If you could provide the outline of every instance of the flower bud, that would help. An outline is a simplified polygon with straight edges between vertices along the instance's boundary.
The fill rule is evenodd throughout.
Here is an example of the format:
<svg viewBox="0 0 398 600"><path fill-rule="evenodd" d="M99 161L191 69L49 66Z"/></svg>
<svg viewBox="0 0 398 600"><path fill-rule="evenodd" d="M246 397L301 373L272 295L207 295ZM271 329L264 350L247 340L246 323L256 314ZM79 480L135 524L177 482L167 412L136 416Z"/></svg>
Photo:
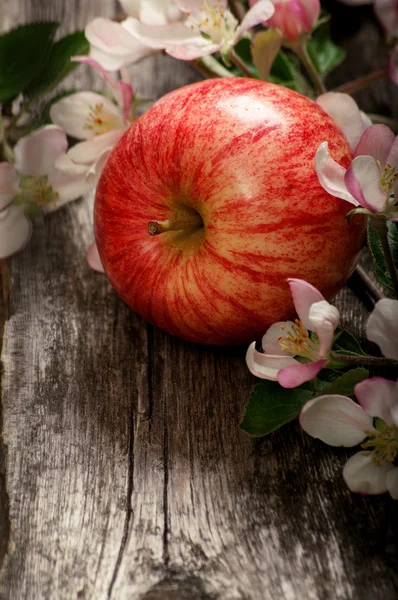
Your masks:
<svg viewBox="0 0 398 600"><path fill-rule="evenodd" d="M267 22L268 27L279 29L286 38L295 43L302 32L310 33L318 19L320 12L320 0L272 0L275 8L274 14ZM250 6L254 5L259 0L250 0Z"/></svg>

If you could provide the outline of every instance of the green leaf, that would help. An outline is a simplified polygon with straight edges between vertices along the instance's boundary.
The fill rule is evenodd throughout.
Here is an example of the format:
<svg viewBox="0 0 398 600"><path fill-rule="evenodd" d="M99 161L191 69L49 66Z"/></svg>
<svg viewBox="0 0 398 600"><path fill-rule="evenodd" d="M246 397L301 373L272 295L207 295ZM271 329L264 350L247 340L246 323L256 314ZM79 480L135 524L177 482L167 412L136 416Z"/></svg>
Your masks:
<svg viewBox="0 0 398 600"><path fill-rule="evenodd" d="M338 354L348 355L355 356L362 356L366 357L370 355L364 352L359 342L352 334L347 331L343 331L339 336L335 343L333 347L333 351Z"/></svg>
<svg viewBox="0 0 398 600"><path fill-rule="evenodd" d="M373 259L374 269L376 277L381 284L390 289L394 290L393 282L392 282L382 246L379 236L370 219L369 218L368 223L367 237L368 241L368 247L371 253ZM388 239L393 257L394 264L398 267L398 228L395 222L387 221L388 235Z"/></svg>
<svg viewBox="0 0 398 600"><path fill-rule="evenodd" d="M32 98L49 91L54 88L68 75L79 66L80 63L71 62L71 57L78 55L83 55L88 53L89 49L89 44L86 39L83 31L78 31L62 38L53 45L47 62L44 69L41 70L25 91L26 95Z"/></svg>
<svg viewBox="0 0 398 600"><path fill-rule="evenodd" d="M301 73L299 63L294 55L289 55L283 51L280 51L277 55L272 65L271 72L269 80L274 83L287 87L305 95L309 95L310 91L310 87Z"/></svg>
<svg viewBox="0 0 398 600"><path fill-rule="evenodd" d="M325 78L331 70L337 66L345 59L345 51L333 43L330 37L329 27L329 23L323 23L314 31L312 37L307 44L307 49L310 56L322 78Z"/></svg>
<svg viewBox="0 0 398 600"><path fill-rule="evenodd" d="M49 22L47 23L35 23L22 26L0 36L0 103L9 102L25 90L43 68L47 61L52 47L55 34L58 27L57 23Z"/></svg>
<svg viewBox="0 0 398 600"><path fill-rule="evenodd" d="M369 377L369 371L363 368L355 368L345 373L331 382L325 382L320 391L322 395L336 394L348 396L354 395L354 389L356 384Z"/></svg>
<svg viewBox="0 0 398 600"><path fill-rule="evenodd" d="M253 437L262 437L268 434L294 419L299 415L302 408L307 401L311 399L312 393L310 390L301 388L289 389L283 388L276 382L265 381L256 385L245 408L244 417L240 425L241 429Z"/></svg>

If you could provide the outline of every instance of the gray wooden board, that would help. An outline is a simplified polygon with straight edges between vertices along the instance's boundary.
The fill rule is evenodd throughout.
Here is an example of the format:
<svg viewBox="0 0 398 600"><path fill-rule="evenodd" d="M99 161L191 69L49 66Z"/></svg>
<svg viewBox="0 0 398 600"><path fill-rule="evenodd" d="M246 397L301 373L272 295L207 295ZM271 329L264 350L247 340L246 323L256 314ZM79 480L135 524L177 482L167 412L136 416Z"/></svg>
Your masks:
<svg viewBox="0 0 398 600"><path fill-rule="evenodd" d="M1 268L3 287L0 332L4 324L2 392L2 440L0 467L0 557L4 557L0 586L1 600L125 600L192 599L247 600L353 599L396 598L398 593L397 528L397 505L387 497L365 498L348 493L340 472L350 451L333 450L305 436L295 423L261 441L253 441L237 429L244 404L254 381L244 365L244 349L214 349L187 344L145 324L118 299L104 277L89 270L83 255L92 238L92 197L72 204L38 222L31 245ZM117 7L105 0L60 1L3 0L0 22L3 29L30 19L59 19L65 32L84 25L92 16L113 14ZM134 84L142 96L155 98L197 77L189 67L161 57L132 68ZM336 86L355 70L354 63L370 35L375 51L366 50L363 72L381 62L378 32L365 9L361 31L350 34L346 43L355 58L332 77ZM362 333L367 311L348 287L339 294L336 303L354 332ZM368 110L384 110L395 101L395 118L397 114L396 90L387 82L376 84L363 100ZM81 87L99 84L83 67L71 82Z"/></svg>

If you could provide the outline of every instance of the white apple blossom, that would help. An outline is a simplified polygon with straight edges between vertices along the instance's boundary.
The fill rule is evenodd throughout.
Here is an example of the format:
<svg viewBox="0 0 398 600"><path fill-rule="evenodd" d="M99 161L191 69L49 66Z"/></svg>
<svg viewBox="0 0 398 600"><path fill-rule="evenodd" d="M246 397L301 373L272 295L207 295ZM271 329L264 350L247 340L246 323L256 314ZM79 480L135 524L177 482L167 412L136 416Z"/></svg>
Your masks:
<svg viewBox="0 0 398 600"><path fill-rule="evenodd" d="M80 57L78 61L87 63L98 71L111 89L115 102L100 94L90 91L71 94L53 105L50 112L51 119L57 125L63 128L68 135L83 141L74 146L62 157L57 162L57 166L65 170L69 168L80 167L85 169L87 182L92 184L96 183L109 154L124 132L130 125L135 118L132 102L134 96L128 72L122 68L122 79L118 80L107 72L95 61L87 57ZM69 161L69 166L65 164Z"/></svg>
<svg viewBox="0 0 398 600"><path fill-rule="evenodd" d="M263 353L256 351L254 341L247 351L246 360L249 369L253 375L261 378L279 382L282 387L289 388L296 387L314 378L317 374L328 362L329 354L333 344L334 334L339 322L339 311L327 302L319 291L307 282L299 279L288 279L293 298L294 305L299 319L294 322L290 321L274 323L268 330L262 340ZM306 363L298 362L294 356L306 359ZM311 336L309 332L315 332L317 337Z"/></svg>
<svg viewBox="0 0 398 600"><path fill-rule="evenodd" d="M394 465L398 455L398 382L376 377L364 381L356 385L355 394L359 404L347 397L338 395L329 395L321 396L310 401L303 408L300 417L300 424L307 433L313 437L318 438L329 445L351 447L362 443L363 450L350 458L344 467L343 476L351 491L366 494L379 494L388 491L394 499L398 499L398 468Z"/></svg>
<svg viewBox="0 0 398 600"><path fill-rule="evenodd" d="M363 134L356 148L353 161L347 170L332 159L329 153L327 142L323 142L318 149L315 159L315 166L319 181L323 188L332 195L347 201L357 207L361 207L355 211L371 215L376 213L390 220L398 221L398 209L396 205L398 201L398 139L390 129L384 125L372 125Z"/></svg>
<svg viewBox="0 0 398 600"><path fill-rule="evenodd" d="M247 12L240 25L228 7L227 0L178 0L177 4L186 14L184 25L178 24L170 25L162 29L149 26L135 19L127 19L125 25L126 29L144 44L155 49L164 49L170 55L181 60L194 60L219 51L226 60L229 54L237 42L245 32L270 18L274 12L274 7L270 0L261 0Z"/></svg>
<svg viewBox="0 0 398 600"><path fill-rule="evenodd" d="M380 348L384 356L394 360L398 360L398 300L388 299L382 299L376 303L375 307L367 322L366 329L367 336L369 340L377 344Z"/></svg>
<svg viewBox="0 0 398 600"><path fill-rule="evenodd" d="M24 247L29 240L31 233L31 224L25 213L25 209L34 208L43 212L51 212L59 208L66 203L75 199L87 192L92 187L86 180L85 175L86 169L73 164L66 155L67 145L66 133L59 127L50 125L38 130L18 141L14 149L15 165L0 163L0 258L4 258L13 254ZM65 168L59 168L56 164L58 158L63 158Z"/></svg>

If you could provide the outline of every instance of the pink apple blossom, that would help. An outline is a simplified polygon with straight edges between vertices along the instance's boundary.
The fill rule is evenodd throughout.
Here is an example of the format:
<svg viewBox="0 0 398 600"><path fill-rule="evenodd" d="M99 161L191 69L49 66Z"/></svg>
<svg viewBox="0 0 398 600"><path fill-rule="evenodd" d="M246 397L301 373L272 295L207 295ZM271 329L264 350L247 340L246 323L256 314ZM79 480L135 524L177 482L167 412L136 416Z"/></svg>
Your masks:
<svg viewBox="0 0 398 600"><path fill-rule="evenodd" d="M270 0L261 0L247 12L241 24L237 20L228 8L227 0L178 0L177 4L186 15L185 22L169 25L162 29L147 25L135 19L127 19L125 25L126 29L144 44L155 49L164 49L170 55L181 60L194 60L219 51L227 62L229 54L234 46L245 32L270 18L274 12L274 8Z"/></svg>
<svg viewBox="0 0 398 600"><path fill-rule="evenodd" d="M85 168L87 182L92 184L96 183L108 156L114 146L134 119L134 112L132 107L133 91L127 71L122 68L122 79L118 80L103 69L99 63L87 57L79 57L75 60L87 63L98 71L111 89L115 102L100 94L93 92L80 92L67 96L52 106L50 115L53 122L64 129L68 135L80 140L85 140L71 148L66 155L57 161L57 166L67 170L76 166ZM66 164L67 159L70 164Z"/></svg>
<svg viewBox="0 0 398 600"><path fill-rule="evenodd" d="M369 340L377 344L380 348L384 356L394 360L398 360L398 300L388 299L382 299L376 303L375 307L367 322L366 329L367 336Z"/></svg>
<svg viewBox="0 0 398 600"><path fill-rule="evenodd" d="M398 220L398 210L396 205L398 200L398 139L390 129L384 125L372 125L363 134L356 148L353 161L347 170L332 159L329 153L327 142L323 142L316 153L315 166L319 181L323 188L332 195L347 201L356 207L360 207L355 211L371 215L378 214L390 220Z"/></svg>
<svg viewBox="0 0 398 600"><path fill-rule="evenodd" d="M254 376L278 382L282 386L290 389L314 378L327 363L334 338L334 334L339 322L339 311L327 302L319 291L307 282L299 279L288 279L293 298L294 305L299 318L294 322L290 321L274 323L268 330L262 340L263 353L256 351L254 341L247 351L246 360L249 369ZM296 360L294 356L304 358L307 362L303 363ZM314 332L316 336L311 336L310 332Z"/></svg>
<svg viewBox="0 0 398 600"><path fill-rule="evenodd" d="M349 143L352 150L355 151L360 139L363 134L373 123L366 114L360 110L353 98L347 94L335 92L328 92L319 96L316 101L319 106L328 114L330 115L343 132Z"/></svg>
<svg viewBox="0 0 398 600"><path fill-rule="evenodd" d="M72 164L66 155L67 145L67 140L65 132L57 126L51 125L42 128L19 140L14 148L15 164L0 163L0 258L4 258L13 254L24 247L29 240L31 233L31 223L25 213L25 208L34 207L44 212L52 212L68 202L77 198L87 192L92 187L85 179L85 169ZM57 160L63 158L65 168L56 167Z"/></svg>
<svg viewBox="0 0 398 600"><path fill-rule="evenodd" d="M351 447L362 443L363 450L350 458L344 467L343 476L351 491L366 494L379 494L388 491L394 499L398 499L398 469L394 463L398 455L398 382L391 381L375 376L356 385L355 394L359 404L347 397L338 395L324 395L309 401L302 410L300 417L300 424L307 433L313 437L318 438L329 445Z"/></svg>
<svg viewBox="0 0 398 600"><path fill-rule="evenodd" d="M267 26L273 28L280 30L285 37L292 42L296 42L302 33L310 33L318 20L320 12L320 4L319 0L272 0L275 10L274 14L266 22ZM250 0L248 5L253 6L260 0Z"/></svg>

